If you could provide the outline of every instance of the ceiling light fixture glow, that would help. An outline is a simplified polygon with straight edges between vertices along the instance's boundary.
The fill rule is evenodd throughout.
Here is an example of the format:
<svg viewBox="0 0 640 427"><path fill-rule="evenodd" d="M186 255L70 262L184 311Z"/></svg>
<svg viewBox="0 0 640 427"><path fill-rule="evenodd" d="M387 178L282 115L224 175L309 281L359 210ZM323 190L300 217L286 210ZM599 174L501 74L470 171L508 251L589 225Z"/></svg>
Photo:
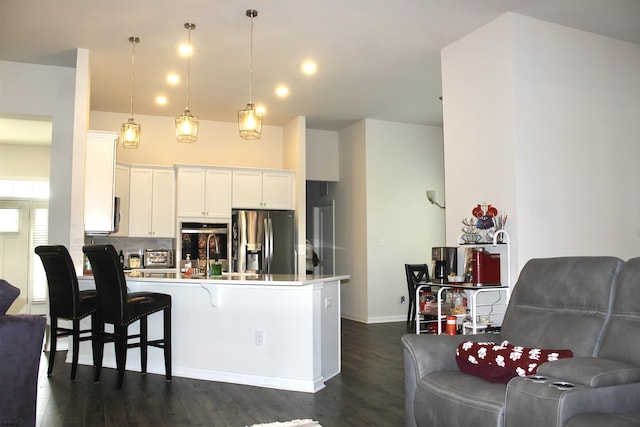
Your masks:
<svg viewBox="0 0 640 427"><path fill-rule="evenodd" d="M177 85L180 81L180 77L178 74L172 73L167 75L167 82L172 85Z"/></svg>
<svg viewBox="0 0 640 427"><path fill-rule="evenodd" d="M238 110L238 124L240 137L247 140L251 140L260 139L261 135L262 121L262 113L257 112L252 101L252 83L253 61L252 57L253 49L253 20L259 13L253 9L248 9L245 13L251 20L250 62L249 72L250 76L249 87L249 102L244 110Z"/></svg>
<svg viewBox="0 0 640 427"><path fill-rule="evenodd" d="M304 74L308 75L312 75L316 73L317 71L317 65L314 61L308 60L301 65L301 69Z"/></svg>
<svg viewBox="0 0 640 427"><path fill-rule="evenodd" d="M130 115L128 121L122 124L120 132L120 138L123 148L138 148L140 143L140 136L141 126L135 123L133 115L133 99L134 87L135 65L135 45L140 42L140 38L135 36L131 36L128 41L133 45L132 52L132 63L131 84L130 107Z"/></svg>
<svg viewBox="0 0 640 427"><path fill-rule="evenodd" d="M183 113L175 118L176 137L178 142L189 143L196 143L199 124L199 118L191 114L189 108L190 69L190 54L187 58L187 86L186 107ZM196 25L192 23L185 23L184 28L188 30L188 45L191 47L190 35L191 31L195 29Z"/></svg>
<svg viewBox="0 0 640 427"><path fill-rule="evenodd" d="M287 86L281 85L276 88L275 92L277 96L283 98L288 96L289 94L289 90Z"/></svg>
<svg viewBox="0 0 640 427"><path fill-rule="evenodd" d="M156 103L160 105L166 105L167 101L167 97L165 96L157 96L156 99Z"/></svg>

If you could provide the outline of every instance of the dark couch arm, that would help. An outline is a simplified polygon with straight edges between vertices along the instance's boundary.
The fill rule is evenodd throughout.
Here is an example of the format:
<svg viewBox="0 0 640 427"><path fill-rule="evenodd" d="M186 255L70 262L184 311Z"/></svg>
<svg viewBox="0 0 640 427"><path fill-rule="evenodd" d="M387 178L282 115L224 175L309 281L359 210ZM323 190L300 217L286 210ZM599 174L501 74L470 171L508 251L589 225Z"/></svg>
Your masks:
<svg viewBox="0 0 640 427"><path fill-rule="evenodd" d="M459 344L464 341L486 341L490 336L485 334L473 335L457 335L407 334L402 337L404 352L404 372L405 394L405 426L415 426L414 399L418 381L429 373L443 371L459 371L456 359L456 350Z"/></svg>
<svg viewBox="0 0 640 427"><path fill-rule="evenodd" d="M0 383L2 387L0 394L0 425L14 426L34 426L36 422L36 409L37 381L46 323L46 316L22 315L2 315L0 319Z"/></svg>

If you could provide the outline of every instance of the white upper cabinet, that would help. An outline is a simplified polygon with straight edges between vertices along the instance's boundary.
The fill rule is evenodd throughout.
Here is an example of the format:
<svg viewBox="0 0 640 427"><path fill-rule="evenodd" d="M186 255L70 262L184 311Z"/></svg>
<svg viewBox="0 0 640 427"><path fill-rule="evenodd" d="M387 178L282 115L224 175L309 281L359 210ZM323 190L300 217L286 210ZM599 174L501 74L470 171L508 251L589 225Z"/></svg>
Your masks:
<svg viewBox="0 0 640 427"><path fill-rule="evenodd" d="M116 141L118 137L118 133L97 131L90 131L87 135L87 141L85 159L85 175L84 216L85 230L88 235L106 235L114 232L114 200L115 164Z"/></svg>
<svg viewBox="0 0 640 427"><path fill-rule="evenodd" d="M232 170L221 168L185 167L177 166L177 209L178 217L182 219L188 218L199 219L228 219L231 215L231 186Z"/></svg>
<svg viewBox="0 0 640 427"><path fill-rule="evenodd" d="M161 168L131 167L130 172L129 237L162 237L175 238L175 178L173 168Z"/></svg>
<svg viewBox="0 0 640 427"><path fill-rule="evenodd" d="M116 164L115 169L115 196L120 199L119 213L120 217L118 231L111 235L115 236L124 237L128 236L129 230L129 217L130 185L129 178L130 168L128 165Z"/></svg>
<svg viewBox="0 0 640 427"><path fill-rule="evenodd" d="M295 209L294 202L294 173L289 171L233 170L233 177L232 207L240 209L273 209L290 210Z"/></svg>

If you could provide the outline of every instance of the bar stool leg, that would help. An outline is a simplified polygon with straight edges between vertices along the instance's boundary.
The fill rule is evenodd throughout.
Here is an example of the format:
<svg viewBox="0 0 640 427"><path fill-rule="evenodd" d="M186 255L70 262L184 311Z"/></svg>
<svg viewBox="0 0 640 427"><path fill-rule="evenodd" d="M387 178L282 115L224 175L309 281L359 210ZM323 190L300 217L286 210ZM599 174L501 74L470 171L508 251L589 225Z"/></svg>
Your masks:
<svg viewBox="0 0 640 427"><path fill-rule="evenodd" d="M117 375L117 384L116 389L119 390L122 388L123 381L125 372L128 336L127 326L114 326L115 338L115 351L116 355Z"/></svg>
<svg viewBox="0 0 640 427"><path fill-rule="evenodd" d="M76 377L77 368L78 362L78 358L80 338L80 322L77 318L72 321L72 359L71 380L74 381Z"/></svg>
<svg viewBox="0 0 640 427"><path fill-rule="evenodd" d="M54 364L56 351L57 347L57 317L51 317L50 336L50 345L49 360L47 374L49 376L51 376Z"/></svg>
<svg viewBox="0 0 640 427"><path fill-rule="evenodd" d="M97 365L95 348L96 344L96 340L100 337L100 331L98 318L95 312L91 316L91 337L92 347L93 351L92 352L93 364L94 370Z"/></svg>
<svg viewBox="0 0 640 427"><path fill-rule="evenodd" d="M163 344L165 365L165 369L166 381L172 381L172 375L171 340L171 307L163 309L164 319L164 340Z"/></svg>
<svg viewBox="0 0 640 427"><path fill-rule="evenodd" d="M94 334L92 341L93 350L94 368L94 383L98 383L100 380L101 369L103 360L104 346L105 337L104 330L104 323L97 317L96 325L96 329L97 333Z"/></svg>
<svg viewBox="0 0 640 427"><path fill-rule="evenodd" d="M141 373L146 375L147 371L147 347L148 349L147 340L148 342L147 335L147 316L145 316L140 319L140 346L141 368Z"/></svg>

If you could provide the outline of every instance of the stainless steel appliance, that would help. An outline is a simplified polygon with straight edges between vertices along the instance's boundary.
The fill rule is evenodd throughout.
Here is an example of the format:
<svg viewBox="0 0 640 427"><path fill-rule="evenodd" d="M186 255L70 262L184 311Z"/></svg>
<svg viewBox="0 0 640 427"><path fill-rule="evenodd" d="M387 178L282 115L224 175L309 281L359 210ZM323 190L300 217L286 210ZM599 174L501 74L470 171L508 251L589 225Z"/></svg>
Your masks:
<svg viewBox="0 0 640 427"><path fill-rule="evenodd" d="M437 283L447 283L449 275L457 275L457 247L432 247L433 275L433 281Z"/></svg>
<svg viewBox="0 0 640 427"><path fill-rule="evenodd" d="M174 267L174 251L171 249L145 249L143 258L144 268L170 268Z"/></svg>
<svg viewBox="0 0 640 427"><path fill-rule="evenodd" d="M229 261L228 263L230 249L229 244L229 223L210 223L182 222L181 227L181 267L189 254L192 263L195 268L201 267L205 269L206 262L218 262L222 264L222 271L229 271Z"/></svg>
<svg viewBox="0 0 640 427"><path fill-rule="evenodd" d="M294 211L287 211L237 210L232 213L233 234L232 257L235 272L252 272L268 274L297 274L297 268L295 250L295 232Z"/></svg>

